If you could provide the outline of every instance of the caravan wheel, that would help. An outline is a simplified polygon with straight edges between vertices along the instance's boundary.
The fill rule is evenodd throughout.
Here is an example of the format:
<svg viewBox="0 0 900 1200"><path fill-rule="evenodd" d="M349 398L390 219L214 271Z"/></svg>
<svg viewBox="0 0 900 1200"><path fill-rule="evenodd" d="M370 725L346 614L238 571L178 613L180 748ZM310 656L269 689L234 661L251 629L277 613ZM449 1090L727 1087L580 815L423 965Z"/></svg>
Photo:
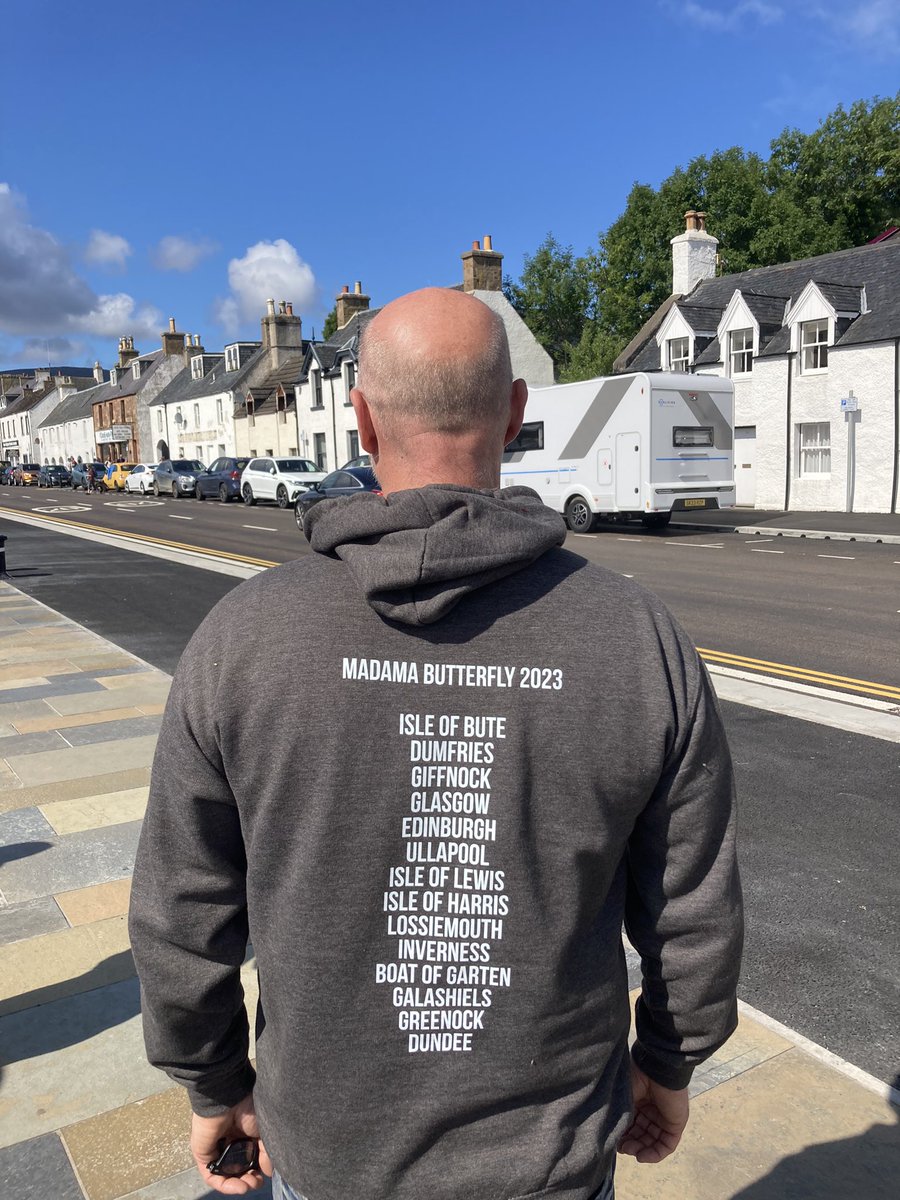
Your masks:
<svg viewBox="0 0 900 1200"><path fill-rule="evenodd" d="M568 501L565 508L565 520L568 527L572 532L586 533L590 531L594 522L594 515L587 502L580 496L575 496Z"/></svg>

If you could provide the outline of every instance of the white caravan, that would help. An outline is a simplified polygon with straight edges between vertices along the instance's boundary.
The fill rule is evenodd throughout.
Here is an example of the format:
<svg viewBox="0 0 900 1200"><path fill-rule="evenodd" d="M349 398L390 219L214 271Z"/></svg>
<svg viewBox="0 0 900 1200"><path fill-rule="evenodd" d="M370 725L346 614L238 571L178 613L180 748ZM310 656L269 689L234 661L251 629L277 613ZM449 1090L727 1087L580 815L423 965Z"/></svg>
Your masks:
<svg viewBox="0 0 900 1200"><path fill-rule="evenodd" d="M733 443L734 391L729 378L710 375L663 373L638 373L530 389L522 432L504 451L500 486L525 485L536 490L546 504L563 514L571 531L588 532L599 515L640 520L648 527L667 526L673 512L732 507L735 503Z"/></svg>

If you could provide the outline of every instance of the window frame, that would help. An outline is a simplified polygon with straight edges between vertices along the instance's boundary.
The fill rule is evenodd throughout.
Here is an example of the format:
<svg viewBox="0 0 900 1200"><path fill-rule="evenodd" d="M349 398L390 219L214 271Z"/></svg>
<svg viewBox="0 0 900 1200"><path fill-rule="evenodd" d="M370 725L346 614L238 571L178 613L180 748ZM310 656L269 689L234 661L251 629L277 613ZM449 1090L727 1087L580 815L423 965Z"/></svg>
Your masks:
<svg viewBox="0 0 900 1200"><path fill-rule="evenodd" d="M673 338L666 339L666 346L667 368L670 373L689 373L691 358L691 338L686 335ZM673 349L676 343L684 343L684 355L675 357ZM675 366L676 362L685 364L681 367Z"/></svg>
<svg viewBox="0 0 900 1200"><path fill-rule="evenodd" d="M503 454L520 453L543 450L545 445L544 436L544 421L523 422L521 429L514 439L504 448ZM533 442L528 435L533 433L537 436Z"/></svg>
<svg viewBox="0 0 900 1200"><path fill-rule="evenodd" d="M830 479L832 474L831 460L832 446L831 421L809 421L796 423L796 443L797 463L796 478L801 479ZM814 444L804 439L813 428L826 430L825 440ZM815 455L827 456L827 470L820 464L818 469L810 469L807 465L809 458Z"/></svg>
<svg viewBox="0 0 900 1200"><path fill-rule="evenodd" d="M733 330L729 332L729 369L732 378L743 378L752 374L755 348L755 338L753 326ZM746 365L740 368L735 364L739 358L744 359ZM738 347L735 340L739 337L744 338L744 344Z"/></svg>
<svg viewBox="0 0 900 1200"><path fill-rule="evenodd" d="M808 321L801 322L799 346L800 370L802 375L813 375L826 373L828 369L829 329L829 321L826 316ZM818 333L824 333L824 338L818 338L814 341L807 341L807 332L814 327ZM808 365L808 356L810 352L814 353L817 363L813 366Z"/></svg>

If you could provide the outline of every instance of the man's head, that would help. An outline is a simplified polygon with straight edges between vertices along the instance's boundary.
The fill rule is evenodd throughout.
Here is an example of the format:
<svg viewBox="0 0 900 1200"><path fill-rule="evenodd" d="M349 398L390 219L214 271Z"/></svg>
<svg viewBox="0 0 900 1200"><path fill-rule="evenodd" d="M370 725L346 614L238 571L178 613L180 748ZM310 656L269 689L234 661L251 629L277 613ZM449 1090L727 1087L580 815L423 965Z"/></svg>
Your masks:
<svg viewBox="0 0 900 1200"><path fill-rule="evenodd" d="M433 482L454 482L480 486L497 486L502 448L519 430L527 392L523 380L513 380L507 336L502 320L488 307L476 298L450 289L428 288L404 296L385 307L367 326L359 350L359 386L352 393L362 444L377 459L379 479L386 491Z"/></svg>

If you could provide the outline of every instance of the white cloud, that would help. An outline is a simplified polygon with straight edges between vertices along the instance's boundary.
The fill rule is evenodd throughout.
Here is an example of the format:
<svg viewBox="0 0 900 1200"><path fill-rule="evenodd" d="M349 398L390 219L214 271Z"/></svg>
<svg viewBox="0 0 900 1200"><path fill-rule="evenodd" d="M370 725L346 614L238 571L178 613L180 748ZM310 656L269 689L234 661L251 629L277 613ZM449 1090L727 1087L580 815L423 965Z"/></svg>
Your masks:
<svg viewBox="0 0 900 1200"><path fill-rule="evenodd" d="M854 4L846 4L842 7L829 7L815 6L815 15L819 17L837 34L843 38L848 37L860 47L881 57L900 55L900 7L895 0L860 0Z"/></svg>
<svg viewBox="0 0 900 1200"><path fill-rule="evenodd" d="M51 233L30 223L25 200L6 183L0 184L0 333L17 334L40 341L48 337L88 336L117 337L124 334L156 339L162 327L162 316L154 307L139 303L128 294L97 295L89 285L74 269L68 252Z"/></svg>
<svg viewBox="0 0 900 1200"><path fill-rule="evenodd" d="M736 4L727 4L723 7L697 3L693 0L687 0L683 4L672 10L674 15L680 14L690 22L703 28L724 32L733 31L747 24L747 18L755 18L760 24L770 25L783 19L784 13L782 7L759 0L743 0Z"/></svg>
<svg viewBox="0 0 900 1200"><path fill-rule="evenodd" d="M22 362L41 363L49 362L53 365L71 365L83 360L88 351L86 343L80 340L57 336L45 338L34 338L26 339L22 346Z"/></svg>
<svg viewBox="0 0 900 1200"><path fill-rule="evenodd" d="M84 254L85 261L94 265L119 269L125 269L127 257L132 253L132 249L128 241L123 236L96 229L91 232Z"/></svg>
<svg viewBox="0 0 900 1200"><path fill-rule="evenodd" d="M301 259L295 247L283 238L271 242L261 241L248 248L243 257L229 260L228 277L231 294L217 303L216 318L228 334L235 334L244 322L257 321L264 311L267 298L290 300L298 310L310 306L315 299L317 288L314 274L310 266Z"/></svg>
<svg viewBox="0 0 900 1200"><path fill-rule="evenodd" d="M153 264L160 270L186 272L193 270L204 258L215 252L218 248L215 242L208 239L195 240L175 235L170 235L162 238L152 255Z"/></svg>

